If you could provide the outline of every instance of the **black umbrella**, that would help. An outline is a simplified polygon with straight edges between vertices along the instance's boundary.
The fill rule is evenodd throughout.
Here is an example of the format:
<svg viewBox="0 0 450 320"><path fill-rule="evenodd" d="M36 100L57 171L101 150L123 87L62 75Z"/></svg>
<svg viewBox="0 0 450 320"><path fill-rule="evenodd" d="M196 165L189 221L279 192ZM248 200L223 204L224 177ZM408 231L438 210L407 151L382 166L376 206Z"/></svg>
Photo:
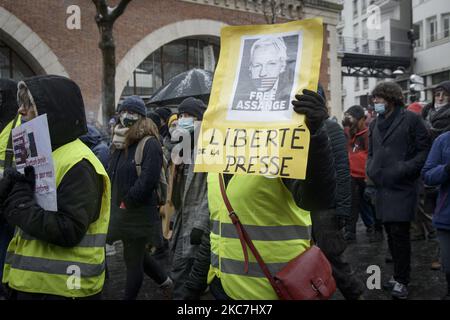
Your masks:
<svg viewBox="0 0 450 320"><path fill-rule="evenodd" d="M208 102L213 80L213 73L202 69L191 69L191 70L178 74L169 80L165 85L161 87L155 92L147 103L148 104L156 104L161 106L168 105L176 105L182 102L186 97L195 97L201 99L206 103Z"/></svg>

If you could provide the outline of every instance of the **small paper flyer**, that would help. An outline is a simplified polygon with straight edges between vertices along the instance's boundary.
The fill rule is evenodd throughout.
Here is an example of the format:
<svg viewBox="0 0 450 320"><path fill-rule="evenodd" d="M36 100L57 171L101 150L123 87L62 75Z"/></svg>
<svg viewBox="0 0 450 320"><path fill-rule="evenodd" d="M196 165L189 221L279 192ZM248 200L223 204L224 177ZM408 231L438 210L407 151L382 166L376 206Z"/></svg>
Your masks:
<svg viewBox="0 0 450 320"><path fill-rule="evenodd" d="M36 180L35 196L37 202L44 210L51 211L57 211L57 198L55 173L52 155L52 151L47 118L46 113L31 120L12 130L12 139L15 158L16 168L19 172L24 173L25 166L33 166L35 170Z"/></svg>

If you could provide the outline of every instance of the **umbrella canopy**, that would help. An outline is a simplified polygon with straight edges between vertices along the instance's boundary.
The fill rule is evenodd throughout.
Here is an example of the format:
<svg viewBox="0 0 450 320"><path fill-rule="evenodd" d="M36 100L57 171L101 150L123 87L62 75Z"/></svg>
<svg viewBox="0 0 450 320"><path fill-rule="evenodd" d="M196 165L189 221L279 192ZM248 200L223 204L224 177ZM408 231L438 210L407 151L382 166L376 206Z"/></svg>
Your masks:
<svg viewBox="0 0 450 320"><path fill-rule="evenodd" d="M213 73L202 69L191 69L191 70L181 73L172 78L163 86L156 91L147 103L148 104L157 104L161 106L168 105L176 105L182 102L186 97L195 97L201 99L206 103L209 98L213 80Z"/></svg>

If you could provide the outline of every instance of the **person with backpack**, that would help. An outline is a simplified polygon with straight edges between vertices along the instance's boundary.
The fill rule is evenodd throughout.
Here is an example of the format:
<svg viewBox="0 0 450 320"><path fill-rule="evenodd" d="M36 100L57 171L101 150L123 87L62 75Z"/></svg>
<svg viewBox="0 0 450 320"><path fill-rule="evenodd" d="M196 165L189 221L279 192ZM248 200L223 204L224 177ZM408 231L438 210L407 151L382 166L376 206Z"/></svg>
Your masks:
<svg viewBox="0 0 450 320"><path fill-rule="evenodd" d="M163 162L161 145L159 141L157 128L153 121L147 118L145 105L142 99L137 96L126 97L119 109L119 123L114 127L112 140L113 150L107 170L111 180L111 220L108 235L108 244L122 239L124 248L124 258L126 266L126 283L124 300L136 299L143 281L144 272L154 280L166 294L172 286L172 281L159 263L152 258L146 250L146 245L158 246L161 240L160 233L161 223L157 208L159 202L157 193Z"/></svg>

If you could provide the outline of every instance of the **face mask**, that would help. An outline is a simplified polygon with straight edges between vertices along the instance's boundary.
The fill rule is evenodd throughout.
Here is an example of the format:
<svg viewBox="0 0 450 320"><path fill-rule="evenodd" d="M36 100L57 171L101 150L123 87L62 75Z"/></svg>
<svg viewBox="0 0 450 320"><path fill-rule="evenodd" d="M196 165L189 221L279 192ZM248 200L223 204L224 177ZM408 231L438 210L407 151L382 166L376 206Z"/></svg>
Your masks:
<svg viewBox="0 0 450 320"><path fill-rule="evenodd" d="M178 121L178 125L179 127L189 131L189 132L193 132L194 130L194 118L189 117L187 118L180 118Z"/></svg>
<svg viewBox="0 0 450 320"><path fill-rule="evenodd" d="M258 91L267 91L272 89L278 79L278 77L265 77L267 78L262 78L252 79Z"/></svg>
<svg viewBox="0 0 450 320"><path fill-rule="evenodd" d="M385 104L381 103L377 103L379 104L374 104L374 109L376 113L380 114L384 114L385 112Z"/></svg>
<svg viewBox="0 0 450 320"><path fill-rule="evenodd" d="M136 114L132 114L125 112L120 114L120 120L121 124L125 127L130 127L138 121L139 117L140 116Z"/></svg>

